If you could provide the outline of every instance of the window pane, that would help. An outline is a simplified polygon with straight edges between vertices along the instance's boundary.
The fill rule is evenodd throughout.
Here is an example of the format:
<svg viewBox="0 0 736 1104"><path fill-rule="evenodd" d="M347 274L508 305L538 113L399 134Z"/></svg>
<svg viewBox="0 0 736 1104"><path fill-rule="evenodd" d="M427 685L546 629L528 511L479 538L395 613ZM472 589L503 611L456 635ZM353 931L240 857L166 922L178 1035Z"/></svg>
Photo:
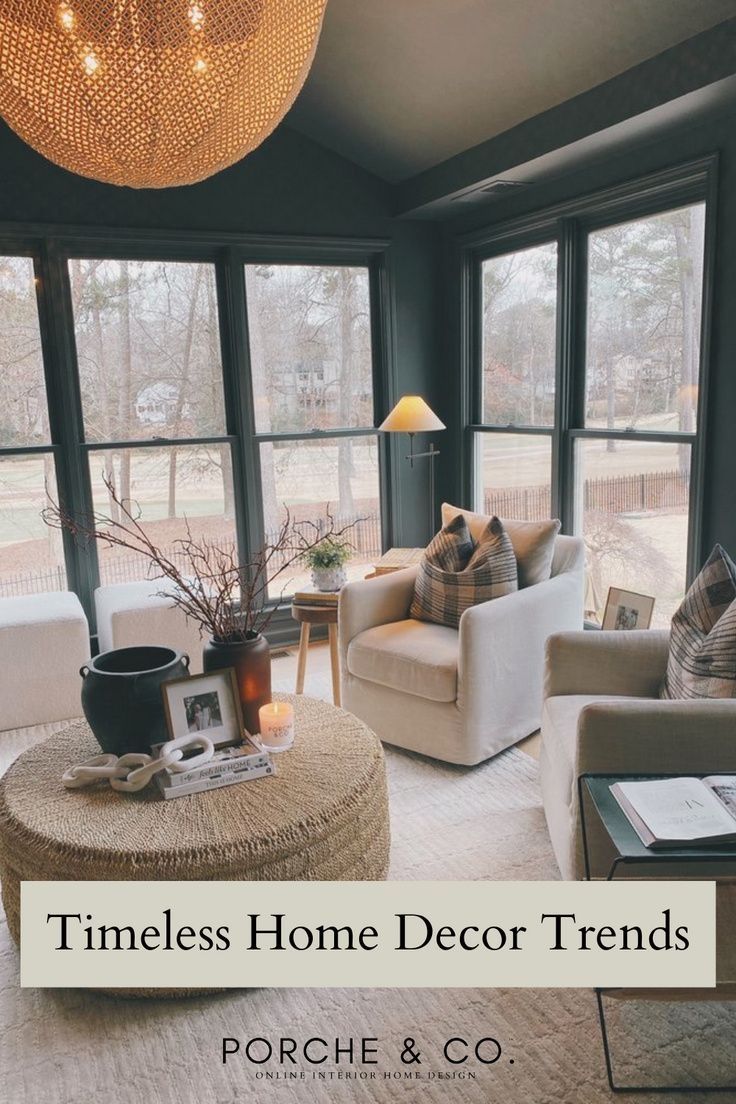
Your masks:
<svg viewBox="0 0 736 1104"><path fill-rule="evenodd" d="M555 242L487 260L482 265L482 355L483 422L487 424L552 425L554 420L556 344L557 249Z"/></svg>
<svg viewBox="0 0 736 1104"><path fill-rule="evenodd" d="M246 288L256 430L261 433L359 427L366 428L374 425L373 405L369 275L368 268L288 265L246 265Z"/></svg>
<svg viewBox="0 0 736 1104"><path fill-rule="evenodd" d="M186 537L186 518L195 539L204 539L231 549L235 544L234 501L230 448L224 444L220 446L132 449L90 453L89 459L95 511L112 517L113 506L103 480L104 475L111 477L119 497L137 504L141 511L141 520L150 539L174 561L188 571L189 565L174 542ZM101 584L108 584L152 577L146 560L119 548L104 548L101 543L98 547Z"/></svg>
<svg viewBox="0 0 736 1104"><path fill-rule="evenodd" d="M515 434L480 433L476 435L476 459L477 471L475 485L479 490L477 509L484 513L522 520L543 520L551 517L551 437Z"/></svg>
<svg viewBox="0 0 736 1104"><path fill-rule="evenodd" d="M635 427L646 430L695 431L699 374L699 352L702 294L705 206L699 204L593 232L589 238L589 286L586 395L586 425L611 428Z"/></svg>
<svg viewBox="0 0 736 1104"><path fill-rule="evenodd" d="M664 443L588 440L577 442L577 527L584 535L587 550L588 580L585 613L602 612L610 585L656 597L653 625L666 628L685 592L687 548L690 463L690 446Z"/></svg>
<svg viewBox="0 0 736 1104"><path fill-rule="evenodd" d="M13 456L0 458L0 596L5 596L63 590L67 587L61 532L47 527L40 514L48 504L46 488L54 501L58 501L54 470L53 457L49 455Z"/></svg>
<svg viewBox="0 0 736 1104"><path fill-rule="evenodd" d="M288 511L294 521L308 520L317 523L325 520L328 504L338 529L359 518L363 520L345 537L355 546L353 557L346 567L348 578L362 578L382 552L381 537L377 440L373 436L325 441L302 441L261 444L261 461L265 527L267 540L273 540ZM276 597L285 586L289 593L310 584L309 570L296 564L271 586L271 596Z"/></svg>
<svg viewBox="0 0 736 1104"><path fill-rule="evenodd" d="M223 389L214 267L210 264L73 259L69 263L86 440L95 442L220 435L225 432Z"/></svg>
<svg viewBox="0 0 736 1104"><path fill-rule="evenodd" d="M50 440L33 264L29 257L0 257L0 446L47 444Z"/></svg>

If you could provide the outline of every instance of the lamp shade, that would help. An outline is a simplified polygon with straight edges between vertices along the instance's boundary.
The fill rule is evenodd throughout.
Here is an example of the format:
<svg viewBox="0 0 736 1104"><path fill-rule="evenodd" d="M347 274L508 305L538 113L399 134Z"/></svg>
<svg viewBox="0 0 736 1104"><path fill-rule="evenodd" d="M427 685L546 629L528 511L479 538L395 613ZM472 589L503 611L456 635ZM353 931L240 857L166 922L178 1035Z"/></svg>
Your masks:
<svg viewBox="0 0 736 1104"><path fill-rule="evenodd" d="M0 115L33 148L52 161L83 176L118 185L156 188L197 182L243 158L267 137L292 105L312 64L327 0L0 0Z"/></svg>
<svg viewBox="0 0 736 1104"><path fill-rule="evenodd" d="M444 424L434 413L423 398L417 395L407 395L402 397L380 426L379 430L387 432L396 432L411 433L441 430L446 428Z"/></svg>

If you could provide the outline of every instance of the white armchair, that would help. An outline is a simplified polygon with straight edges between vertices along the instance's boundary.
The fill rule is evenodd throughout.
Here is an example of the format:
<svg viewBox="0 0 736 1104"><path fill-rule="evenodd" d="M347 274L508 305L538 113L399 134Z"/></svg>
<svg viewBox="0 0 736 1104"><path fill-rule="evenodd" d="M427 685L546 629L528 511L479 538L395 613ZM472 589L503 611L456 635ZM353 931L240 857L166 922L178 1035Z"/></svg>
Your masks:
<svg viewBox="0 0 736 1104"><path fill-rule="evenodd" d="M695 773L724 770L736 773L736 700L659 700L658 693L667 665L669 635L668 631L566 632L548 639L540 764L543 799L549 832L562 877L573 879L584 877L577 784L578 777L585 773ZM610 842L594 818L585 818L594 875L604 873L610 858Z"/></svg>
<svg viewBox="0 0 736 1104"><path fill-rule="evenodd" d="M583 544L579 538L557 536L550 580L466 610L457 629L411 619L408 615L414 590L415 568L344 586L339 601L339 630L343 707L357 715L388 743L457 764L475 765L535 731L540 724L545 643L550 634L582 626L583 586Z"/></svg>

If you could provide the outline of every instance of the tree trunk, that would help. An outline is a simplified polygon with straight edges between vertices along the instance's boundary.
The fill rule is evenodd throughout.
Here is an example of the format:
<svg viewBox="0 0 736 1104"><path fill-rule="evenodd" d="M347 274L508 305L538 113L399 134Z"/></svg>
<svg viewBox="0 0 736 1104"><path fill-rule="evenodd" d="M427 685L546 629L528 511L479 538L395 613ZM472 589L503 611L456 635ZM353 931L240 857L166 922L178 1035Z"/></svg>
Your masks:
<svg viewBox="0 0 736 1104"><path fill-rule="evenodd" d="M350 425L355 399L355 377L356 367L354 363L355 352L353 337L354 277L348 269L342 267L338 270L339 292L339 392L338 397L339 423L342 428ZM341 518L352 518L355 513L352 480L354 473L352 440L341 437L338 444L338 513Z"/></svg>
<svg viewBox="0 0 736 1104"><path fill-rule="evenodd" d="M130 287L129 266L127 261L121 261L120 265L121 275L120 315L121 335L122 339L117 419L118 427L118 440L128 440L132 436L130 427L133 420L132 387L132 364L130 306ZM119 497L127 504L131 498L130 461L130 451L124 448L120 456L120 486L118 490Z"/></svg>
<svg viewBox="0 0 736 1104"><path fill-rule="evenodd" d="M177 469L177 449L174 447L169 450L168 488L167 511L167 516L171 519L176 517L176 491Z"/></svg>
<svg viewBox="0 0 736 1104"><path fill-rule="evenodd" d="M170 433L173 438L179 436L181 429L181 421L187 399L190 380L191 360L197 305L202 277L202 265L196 265L194 281L189 304L183 351L181 376ZM177 448L170 448L169 459L168 496L167 517L176 518Z"/></svg>

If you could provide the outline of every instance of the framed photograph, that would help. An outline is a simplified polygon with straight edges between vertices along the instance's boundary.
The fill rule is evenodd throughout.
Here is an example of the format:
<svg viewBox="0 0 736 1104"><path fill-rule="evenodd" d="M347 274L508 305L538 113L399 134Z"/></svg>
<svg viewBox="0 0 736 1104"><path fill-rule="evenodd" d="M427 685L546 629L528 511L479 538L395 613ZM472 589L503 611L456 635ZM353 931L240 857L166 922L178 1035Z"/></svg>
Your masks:
<svg viewBox="0 0 736 1104"><path fill-rule="evenodd" d="M164 683L161 687L165 708L169 738L173 739L190 734L205 733L217 748L239 745L245 736L235 671L229 668Z"/></svg>
<svg viewBox="0 0 736 1104"><path fill-rule="evenodd" d="M648 629L651 624L655 601L653 597L613 587L609 587L602 625L603 630L623 630Z"/></svg>

